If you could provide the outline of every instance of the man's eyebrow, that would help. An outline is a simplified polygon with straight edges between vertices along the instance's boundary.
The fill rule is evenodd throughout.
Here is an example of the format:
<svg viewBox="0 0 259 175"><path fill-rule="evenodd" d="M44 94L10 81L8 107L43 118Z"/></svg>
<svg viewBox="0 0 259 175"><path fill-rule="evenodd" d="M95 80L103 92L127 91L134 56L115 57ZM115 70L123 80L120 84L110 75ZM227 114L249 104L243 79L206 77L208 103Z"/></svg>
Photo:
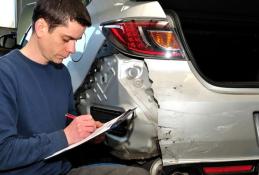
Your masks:
<svg viewBox="0 0 259 175"><path fill-rule="evenodd" d="M74 38L74 37L67 35L62 36L68 38L71 40L78 40L82 38L83 37L78 38Z"/></svg>

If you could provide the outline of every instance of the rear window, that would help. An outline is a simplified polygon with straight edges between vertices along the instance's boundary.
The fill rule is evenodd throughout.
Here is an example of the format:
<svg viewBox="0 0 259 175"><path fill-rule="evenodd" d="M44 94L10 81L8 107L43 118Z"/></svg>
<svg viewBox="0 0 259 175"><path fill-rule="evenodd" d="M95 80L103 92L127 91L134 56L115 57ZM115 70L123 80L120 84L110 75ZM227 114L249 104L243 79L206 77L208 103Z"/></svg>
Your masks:
<svg viewBox="0 0 259 175"><path fill-rule="evenodd" d="M248 1L246 2L238 0L194 0L159 0L159 2L166 12L167 11L169 15L171 10L175 11L179 17L183 33L192 55L190 58L192 62L202 77L211 83L219 86L232 87L258 87L259 77L259 9L258 11L259 1Z"/></svg>

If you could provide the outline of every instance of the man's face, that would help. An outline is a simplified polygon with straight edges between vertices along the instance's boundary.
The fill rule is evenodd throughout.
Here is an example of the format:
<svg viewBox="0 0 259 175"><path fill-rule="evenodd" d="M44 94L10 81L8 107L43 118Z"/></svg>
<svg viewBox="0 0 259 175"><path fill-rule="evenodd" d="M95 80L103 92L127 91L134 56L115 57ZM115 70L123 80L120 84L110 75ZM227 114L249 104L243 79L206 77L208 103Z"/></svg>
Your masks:
<svg viewBox="0 0 259 175"><path fill-rule="evenodd" d="M70 54L75 52L75 45L77 40L81 38L85 30L85 27L84 27L77 22L75 21L68 21L67 25L63 26L59 26L55 28L51 31L47 31L45 35L41 38L40 44L42 55L47 63L51 61L58 64L62 62L65 58L69 56Z"/></svg>

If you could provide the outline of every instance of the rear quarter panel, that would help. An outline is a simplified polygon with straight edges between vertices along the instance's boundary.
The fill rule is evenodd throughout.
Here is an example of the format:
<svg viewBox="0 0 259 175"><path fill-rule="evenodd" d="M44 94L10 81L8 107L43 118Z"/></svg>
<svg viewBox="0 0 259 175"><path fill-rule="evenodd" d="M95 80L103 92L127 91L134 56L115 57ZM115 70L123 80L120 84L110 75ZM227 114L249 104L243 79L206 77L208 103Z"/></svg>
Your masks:
<svg viewBox="0 0 259 175"><path fill-rule="evenodd" d="M220 93L207 89L194 75L190 68L189 63L185 61L153 60L146 60L150 73L150 77L153 82L152 87L156 98L160 107L158 110L158 135L163 158L164 165L205 162L210 162L233 161L259 159L259 154L256 132L254 123L253 112L259 109L259 94L243 94Z"/></svg>

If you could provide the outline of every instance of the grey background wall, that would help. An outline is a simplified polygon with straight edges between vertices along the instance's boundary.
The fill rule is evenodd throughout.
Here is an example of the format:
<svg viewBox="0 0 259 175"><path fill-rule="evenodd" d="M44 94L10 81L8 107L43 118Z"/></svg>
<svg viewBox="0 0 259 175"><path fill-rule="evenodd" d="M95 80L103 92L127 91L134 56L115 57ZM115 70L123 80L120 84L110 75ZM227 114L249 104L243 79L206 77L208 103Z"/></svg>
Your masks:
<svg viewBox="0 0 259 175"><path fill-rule="evenodd" d="M17 0L17 19L19 22L19 17L21 13L24 6L29 3L35 2L35 0ZM6 28L0 27L0 36L6 34L10 33L11 32L15 32L16 30L17 29ZM0 0L0 4L1 6L1 2Z"/></svg>

